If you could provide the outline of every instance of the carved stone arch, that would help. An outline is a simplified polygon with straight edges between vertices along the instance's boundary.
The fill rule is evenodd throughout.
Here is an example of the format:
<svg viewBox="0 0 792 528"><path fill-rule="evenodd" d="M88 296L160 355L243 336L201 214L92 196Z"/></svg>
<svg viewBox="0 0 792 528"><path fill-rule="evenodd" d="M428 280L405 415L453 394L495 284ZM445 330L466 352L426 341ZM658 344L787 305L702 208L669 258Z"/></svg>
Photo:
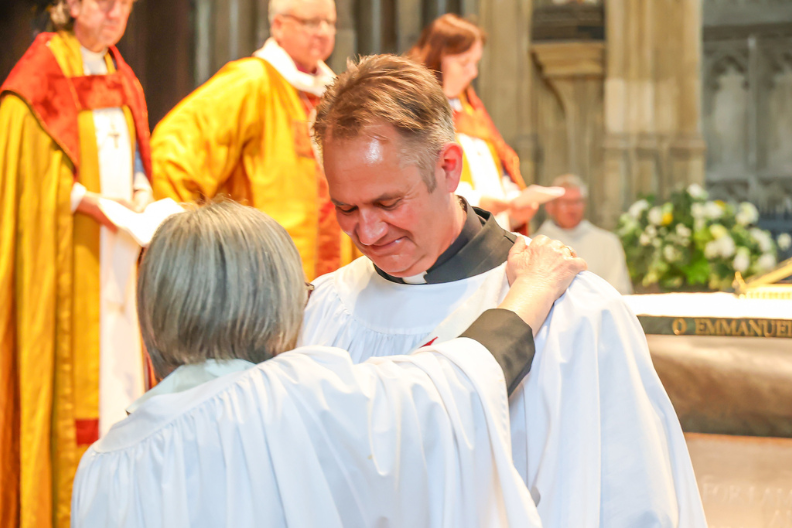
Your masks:
<svg viewBox="0 0 792 528"><path fill-rule="evenodd" d="M749 78L748 74L749 68L749 61L748 50L731 46L724 46L710 52L706 58L705 77L706 88L712 92L716 92L720 89L719 78L729 70L729 66L734 66L737 72L743 75L747 89Z"/></svg>

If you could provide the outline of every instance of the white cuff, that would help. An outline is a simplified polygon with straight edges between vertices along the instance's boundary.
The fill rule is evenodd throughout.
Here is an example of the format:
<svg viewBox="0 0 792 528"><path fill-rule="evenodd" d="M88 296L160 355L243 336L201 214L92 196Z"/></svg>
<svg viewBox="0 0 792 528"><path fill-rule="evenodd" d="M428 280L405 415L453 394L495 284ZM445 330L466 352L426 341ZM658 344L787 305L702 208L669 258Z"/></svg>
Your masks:
<svg viewBox="0 0 792 528"><path fill-rule="evenodd" d="M76 181L73 185L70 197L71 211L73 213L76 211L80 203L86 194L88 190L80 183Z"/></svg>
<svg viewBox="0 0 792 528"><path fill-rule="evenodd" d="M144 173L140 172L135 172L133 180L133 190L138 191L145 190L152 191L152 188L149 182Z"/></svg>
<svg viewBox="0 0 792 528"><path fill-rule="evenodd" d="M509 202L519 196L521 192L521 190L518 185L514 183L508 175L502 177L502 185L505 192L506 197L506 201Z"/></svg>

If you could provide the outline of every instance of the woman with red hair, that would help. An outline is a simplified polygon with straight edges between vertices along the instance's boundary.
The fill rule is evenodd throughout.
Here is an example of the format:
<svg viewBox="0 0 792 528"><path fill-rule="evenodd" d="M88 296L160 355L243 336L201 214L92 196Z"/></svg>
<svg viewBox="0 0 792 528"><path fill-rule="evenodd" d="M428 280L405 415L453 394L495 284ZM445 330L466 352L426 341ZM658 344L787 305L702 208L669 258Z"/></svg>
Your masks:
<svg viewBox="0 0 792 528"><path fill-rule="evenodd" d="M526 185L520 173L518 156L504 141L470 84L478 75L478 66L486 39L486 33L473 23L453 14L444 14L424 29L417 44L407 53L412 59L422 63L435 73L453 109L457 138L464 151L464 166L457 193L474 206L478 206L495 214L499 224L507 230L516 230L526 225L537 211L535 207L517 207L512 201Z"/></svg>

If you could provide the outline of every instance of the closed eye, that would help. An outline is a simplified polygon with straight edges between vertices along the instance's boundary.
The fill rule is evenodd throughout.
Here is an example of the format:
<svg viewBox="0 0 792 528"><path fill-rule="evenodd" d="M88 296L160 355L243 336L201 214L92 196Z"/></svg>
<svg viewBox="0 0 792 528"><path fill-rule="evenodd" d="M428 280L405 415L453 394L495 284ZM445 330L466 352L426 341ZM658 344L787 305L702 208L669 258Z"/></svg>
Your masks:
<svg viewBox="0 0 792 528"><path fill-rule="evenodd" d="M398 207L401 203L401 199L395 199L397 200L393 200L381 202L378 203L377 206L385 210L392 210Z"/></svg>
<svg viewBox="0 0 792 528"><path fill-rule="evenodd" d="M358 208L354 206L346 206L336 205L336 210L343 214L349 214L353 212Z"/></svg>

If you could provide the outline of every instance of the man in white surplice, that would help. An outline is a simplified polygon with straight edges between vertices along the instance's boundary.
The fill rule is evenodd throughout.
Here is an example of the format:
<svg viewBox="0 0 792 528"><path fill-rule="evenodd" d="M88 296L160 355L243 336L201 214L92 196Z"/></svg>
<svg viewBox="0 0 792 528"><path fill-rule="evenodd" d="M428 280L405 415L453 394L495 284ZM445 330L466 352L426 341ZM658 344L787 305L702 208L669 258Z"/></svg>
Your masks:
<svg viewBox="0 0 792 528"><path fill-rule="evenodd" d="M499 309L488 310L458 339L405 356L374 359L355 365L345 350L317 346L294 349L307 296L299 255L286 230L264 213L227 201L173 216L157 231L141 265L138 293L141 330L155 370L164 380L130 407L130 417L117 424L85 453L74 481L72 527L234 527L490 527L539 528L537 511L510 458L507 389L524 377L533 355L533 328L539 328L553 304L585 263L564 253L562 244L544 239L530 247L516 244L508 259L512 288ZM542 288L525 278L541 275ZM513 339L503 344L502 333Z"/></svg>
<svg viewBox="0 0 792 528"><path fill-rule="evenodd" d="M508 290L504 263L516 236L499 228L491 214L471 207L454 195L462 165L461 149L455 142L450 108L433 74L407 60L390 56L371 56L352 67L328 90L319 106L314 131L323 153L324 166L339 223L366 257L314 281L315 289L308 305L300 343L346 348L356 363L374 356L407 353L426 343L441 343L457 336L482 312L497 305ZM706 522L680 423L654 369L640 324L616 291L600 278L587 272L577 277L538 333L531 371L510 399L513 461L537 504L543 526L565 528L659 526L701 527Z"/></svg>

